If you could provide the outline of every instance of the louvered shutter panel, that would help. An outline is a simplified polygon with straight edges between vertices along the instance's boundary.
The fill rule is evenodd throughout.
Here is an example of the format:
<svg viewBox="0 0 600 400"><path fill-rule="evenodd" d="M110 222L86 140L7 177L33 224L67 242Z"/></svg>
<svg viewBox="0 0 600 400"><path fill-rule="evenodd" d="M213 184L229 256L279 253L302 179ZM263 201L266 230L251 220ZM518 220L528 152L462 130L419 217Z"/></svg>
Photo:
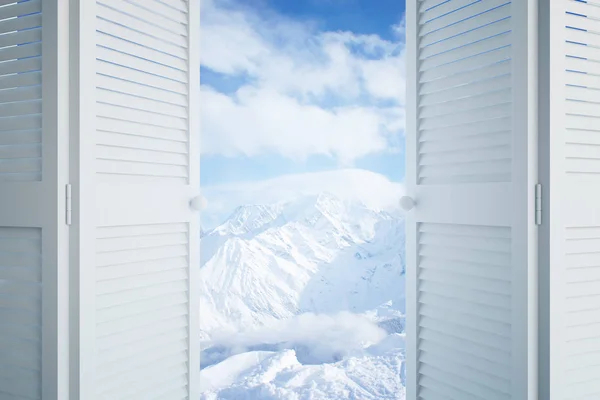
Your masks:
<svg viewBox="0 0 600 400"><path fill-rule="evenodd" d="M198 214L191 209L189 202L199 191L199 128L198 124L199 64L199 0L98 0L94 2L79 1L79 82L78 103L81 110L79 118L80 174L74 196L74 222L80 230L80 307L79 337L80 343L79 392L80 398L101 400L134 399L197 399L199 365L198 306L195 278L198 266L199 234Z"/></svg>
<svg viewBox="0 0 600 400"><path fill-rule="evenodd" d="M543 230L541 269L543 281L550 283L540 299L542 320L548 328L541 331L540 353L542 357L541 386L548 389L539 395L549 398L576 400L600 398L600 282L600 149L600 91L600 32L600 2L560 0L547 5L541 33L544 39L541 63L547 88L543 95L542 120L548 122L540 131L544 148L543 178L548 189L547 223Z"/></svg>
<svg viewBox="0 0 600 400"><path fill-rule="evenodd" d="M536 80L529 57L536 51L533 35L528 29L535 14L532 1L486 0L409 0L407 6L407 57L408 67L407 132L407 193L415 199L416 207L407 214L407 364L407 399L500 400L526 399L531 385L535 386L535 332L530 330L535 313L529 310L535 299L528 289L534 264L529 262L537 251L531 242L535 228L530 202L535 181L534 152L534 85Z"/></svg>
<svg viewBox="0 0 600 400"><path fill-rule="evenodd" d="M58 112L66 109L66 96L58 91L58 85L62 83L67 64L57 38L66 34L66 29L57 23L59 11L64 8L56 2L0 0L0 399L18 400L23 399L58 399L67 397L68 327L64 319L68 306L65 298L58 297L58 290L65 290L68 283L66 252L67 230L64 220L64 214L60 212L67 174L65 159L67 148L65 130L67 119Z"/></svg>

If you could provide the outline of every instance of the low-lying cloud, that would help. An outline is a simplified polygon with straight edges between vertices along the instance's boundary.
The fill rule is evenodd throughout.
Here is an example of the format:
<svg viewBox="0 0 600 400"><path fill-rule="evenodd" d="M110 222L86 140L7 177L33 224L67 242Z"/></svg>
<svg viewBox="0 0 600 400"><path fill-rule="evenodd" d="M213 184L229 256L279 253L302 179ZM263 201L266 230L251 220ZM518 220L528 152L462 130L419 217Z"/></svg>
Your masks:
<svg viewBox="0 0 600 400"><path fill-rule="evenodd" d="M348 356L363 354L366 348L381 341L387 336L386 332L364 316L345 312L334 315L320 315L309 313L299 315L291 319L279 321L273 325L252 331L229 333L214 334L214 339L203 347L207 347L203 354L203 366L211 365L233 355L255 350L263 350L278 351L286 349L295 349L299 361L304 364L316 364L336 362Z"/></svg>

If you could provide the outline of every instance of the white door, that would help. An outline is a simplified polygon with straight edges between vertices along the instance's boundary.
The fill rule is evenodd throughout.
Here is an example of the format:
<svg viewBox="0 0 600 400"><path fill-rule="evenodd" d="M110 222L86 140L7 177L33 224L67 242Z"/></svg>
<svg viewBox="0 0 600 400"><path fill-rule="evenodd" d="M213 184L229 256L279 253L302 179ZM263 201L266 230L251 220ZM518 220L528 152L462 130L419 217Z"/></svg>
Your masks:
<svg viewBox="0 0 600 400"><path fill-rule="evenodd" d="M63 202L66 179L66 121L58 112L66 109L65 96L56 89L63 82L66 60L58 57L65 48L57 43L57 37L67 31L57 24L58 13L64 6L59 2L42 2L38 0L18 3L14 0L0 0L0 103L0 399L63 399L66 395L68 328L66 319L67 296L58 296L59 292L67 289L68 273L66 238L67 234Z"/></svg>
<svg viewBox="0 0 600 400"><path fill-rule="evenodd" d="M600 320L598 310L600 303L600 186L600 107L598 62L600 56L600 10L594 2L563 1L544 5L544 14L548 21L542 34L544 54L541 64L545 66L548 89L548 101L544 102L542 119L549 121L543 140L547 145L544 149L544 177L549 186L548 207L549 223L544 226L543 249L547 256L542 265L548 265L543 281L550 285L541 300L543 317L549 326L543 337L544 348L540 349L544 362L542 372L543 384L548 387L550 400L600 398Z"/></svg>
<svg viewBox="0 0 600 400"><path fill-rule="evenodd" d="M198 309L196 277L199 266L199 214L190 208L190 202L199 192L199 128L198 124L199 64L199 1L98 0L95 4L80 1L81 23L80 102L82 106L80 126L81 170L77 199L73 207L80 206L81 249L80 380L80 399L197 399L199 364Z"/></svg>
<svg viewBox="0 0 600 400"><path fill-rule="evenodd" d="M534 22L533 1L482 0L474 1L409 0L407 6L408 73L407 122L407 194L414 199L415 207L407 213L407 322L407 381L408 399L499 400L533 399L535 358L534 322L537 315L528 308L534 304L535 292L528 289L536 263L534 204L535 172L535 115L530 113L535 103L535 71L531 56L536 50L528 29Z"/></svg>

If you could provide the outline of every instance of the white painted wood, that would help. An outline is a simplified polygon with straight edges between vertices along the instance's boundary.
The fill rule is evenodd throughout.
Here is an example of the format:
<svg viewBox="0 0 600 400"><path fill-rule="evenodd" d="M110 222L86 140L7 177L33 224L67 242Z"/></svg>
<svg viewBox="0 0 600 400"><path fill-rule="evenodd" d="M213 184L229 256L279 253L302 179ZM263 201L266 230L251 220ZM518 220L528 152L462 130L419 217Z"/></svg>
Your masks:
<svg viewBox="0 0 600 400"><path fill-rule="evenodd" d="M185 27L179 27L175 29L178 32L168 29L163 29L160 22L156 16L151 15L144 18L133 18L137 13L137 7L127 7L130 5L125 5L131 13L127 13L121 8L122 2L114 0L108 1L98 1L98 17L102 19L116 23L142 33L143 35L166 42L168 44L178 46L186 50L187 44ZM187 11L187 1L184 1L185 8Z"/></svg>
<svg viewBox="0 0 600 400"><path fill-rule="evenodd" d="M538 385L540 398L557 399L561 397L562 375L560 371L561 366L556 364L551 358L550 349L560 357L561 347L556 346L561 340L562 331L558 319L552 317L551 312L562 311L556 307L561 303L552 300L552 292L560 291L564 277L551 260L557 260L561 252L561 230L551 232L550 225L560 223L561 214L552 212L557 209L558 203L549 200L561 192L560 169L563 164L561 154L562 150L561 146L556 146L562 139L563 116L555 112L556 102L560 103L565 90L560 81L566 64L563 51L563 32L561 28L565 22L564 5L548 0L540 1L539 40L539 83L539 179L543 186L542 195L542 219L545 223L540 226L539 235L539 272L538 276L539 288L539 378ZM550 167L554 162L558 162L560 167L556 170ZM558 68L550 67L558 62ZM556 393L556 397L551 397L551 393Z"/></svg>
<svg viewBox="0 0 600 400"><path fill-rule="evenodd" d="M419 85L417 81L418 77L418 51L419 47L418 14L418 4L416 0L406 1L406 111L406 160L405 177L407 194L414 199L413 190L416 186L417 178L417 149L418 137L416 133L418 117L417 89ZM418 385L419 380L418 371L418 353L417 346L421 337L418 325L418 290L417 286L418 278L416 265L418 257L417 252L417 224L412 211L406 216L406 239L405 243L406 259L406 377L406 399L415 400L420 396Z"/></svg>
<svg viewBox="0 0 600 400"><path fill-rule="evenodd" d="M0 318L3 322L0 327L0 397L26 397L34 399L41 399L42 387L43 362L40 345L43 340L42 309L42 299L44 287L42 283L42 255L41 228L0 227L0 278L3 283L0 290Z"/></svg>
<svg viewBox="0 0 600 400"><path fill-rule="evenodd" d="M178 2L171 8L158 1L149 2L100 0L95 2L78 1L72 12L72 109L73 249L72 256L79 276L75 278L74 293L76 314L71 362L71 397L77 399L144 399L151 398L198 399L199 347L199 313L196 289L199 243L199 216L189 203L199 192L199 127L197 117L199 82L199 4L197 0Z"/></svg>
<svg viewBox="0 0 600 400"><path fill-rule="evenodd" d="M408 215L408 376L408 398L500 398L587 399L600 397L600 319L597 312L600 301L600 229L599 159L600 81L597 68L600 57L600 1L551 0L517 2L424 0L408 3L408 54L407 189L416 206ZM542 185L542 221L538 239L532 217L535 211L534 184L539 180ZM509 376L493 372L510 370Z"/></svg>
<svg viewBox="0 0 600 400"><path fill-rule="evenodd" d="M72 222L70 230L71 294L72 303L71 326L71 349L69 382L70 386L70 399L95 399L95 358L96 352L94 338L96 332L94 295L95 281L95 269L91 267L95 262L95 185L94 172L95 164L92 155L94 151L95 139L93 134L95 113L94 85L95 81L95 52L94 46L96 10L96 2L80 1L73 1L69 10L70 74L69 90L70 110L70 178L72 189Z"/></svg>
<svg viewBox="0 0 600 400"><path fill-rule="evenodd" d="M190 163L189 168L188 184L194 193L193 201L200 193L200 106L200 18L200 0L188 0L189 11L188 15L187 28L189 52L188 60L188 82L190 89L188 98L189 114L189 136L188 145ZM199 276L200 256L200 234L201 230L199 212L195 210L196 214L190 221L189 226L190 230L189 243L189 260L190 264L188 286L189 299L188 306L188 322L189 332L188 336L189 400L200 398L200 343L199 339L200 321L200 294L198 289ZM177 0L166 0L174 7Z"/></svg>
<svg viewBox="0 0 600 400"><path fill-rule="evenodd" d="M513 124L513 182L514 188L512 225L512 260L515 266L512 272L512 308L516 311L513 315L513 347L512 390L521 397L533 400L539 398L538 385L538 230L536 208L536 187L539 175L538 168L538 71L539 67L538 56L538 1L524 1L513 4L515 18L513 28L515 38L512 76L515 98L513 104L514 115Z"/></svg>
<svg viewBox="0 0 600 400"><path fill-rule="evenodd" d="M549 385L550 399L586 399L600 396L600 360L597 343L600 339L596 307L600 292L597 283L597 269L600 244L596 239L600 218L598 207L600 201L598 173L600 172L595 134L598 130L598 112L595 89L598 85L596 60L600 57L598 47L599 15L597 2L579 3L571 0L547 5L549 17L548 28L552 33L548 40L550 65L545 73L549 76L550 99L546 105L549 121L547 168L547 179L551 185L547 200L550 223L545 230L545 246L541 254L547 254L549 270L544 278L548 281L549 288L546 293L549 304L544 309L550 332L542 338L545 345L544 361L549 365L542 377L542 385Z"/></svg>
<svg viewBox="0 0 600 400"><path fill-rule="evenodd" d="M407 195L414 198L414 208L407 212L407 399L537 399L537 270L537 247L532 196L537 177L537 68L537 10L535 1L413 1L407 3Z"/></svg>
<svg viewBox="0 0 600 400"><path fill-rule="evenodd" d="M68 230L64 222L62 192L68 176L67 95L65 88L68 66L65 16L68 11L68 1L62 0L47 2L34 0L26 2L0 1L0 140L0 282L0 398L57 400L68 397L69 327L68 281Z"/></svg>

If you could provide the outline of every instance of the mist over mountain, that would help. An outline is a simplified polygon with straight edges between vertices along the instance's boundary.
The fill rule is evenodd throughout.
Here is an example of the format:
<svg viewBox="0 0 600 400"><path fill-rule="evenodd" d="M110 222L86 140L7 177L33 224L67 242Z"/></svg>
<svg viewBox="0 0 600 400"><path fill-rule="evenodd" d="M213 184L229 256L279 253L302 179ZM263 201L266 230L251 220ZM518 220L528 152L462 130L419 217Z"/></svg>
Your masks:
<svg viewBox="0 0 600 400"><path fill-rule="evenodd" d="M223 223L202 234L200 279L203 399L254 398L280 398L304 391L329 399L353 389L362 398L403 398L402 376L404 336L404 221L402 217L364 204L356 199L344 199L325 191L287 201L239 206ZM308 380L287 394L279 385L282 374L289 376L290 369L300 376L310 372L319 383L316 388ZM378 371L387 378L382 381L375 374L369 379L365 374ZM272 370L271 381L264 381L265 368ZM365 386L357 386L356 379L366 379ZM333 369L339 371L339 379L330 374Z"/></svg>
<svg viewBox="0 0 600 400"><path fill-rule="evenodd" d="M225 222L203 236L201 242L202 265L201 270L202 330L207 334L213 329L245 329L258 327L305 312L329 314L344 311L363 313L391 301L399 311L403 311L404 293L403 257L404 239L404 221L384 211L375 211L356 201L345 201L326 192L285 203L240 206Z"/></svg>

